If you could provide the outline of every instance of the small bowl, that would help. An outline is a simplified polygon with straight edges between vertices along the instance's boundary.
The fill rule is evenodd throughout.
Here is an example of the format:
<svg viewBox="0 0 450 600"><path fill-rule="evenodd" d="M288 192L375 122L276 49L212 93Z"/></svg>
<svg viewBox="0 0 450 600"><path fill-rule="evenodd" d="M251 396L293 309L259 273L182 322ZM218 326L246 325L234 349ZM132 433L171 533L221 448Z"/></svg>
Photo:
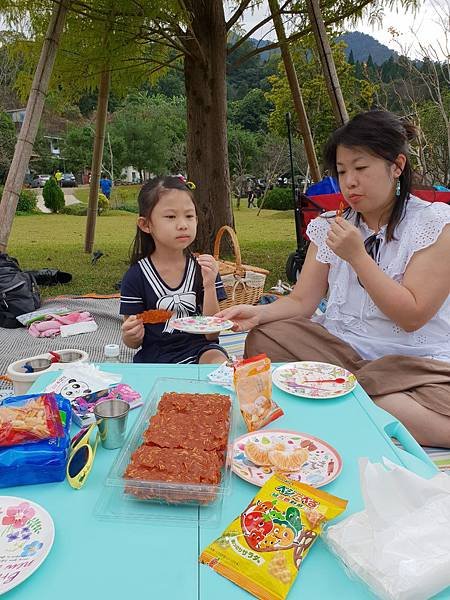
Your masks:
<svg viewBox="0 0 450 600"><path fill-rule="evenodd" d="M79 361L83 358L83 354L81 352L73 351L64 351L65 350L58 352L58 353L60 357L60 361L58 362L65 363L69 363Z"/></svg>
<svg viewBox="0 0 450 600"><path fill-rule="evenodd" d="M51 365L51 361L46 358L37 358L25 362L21 367L21 369L24 373L37 372L42 371L48 369ZM31 367L31 371L26 369L24 365Z"/></svg>

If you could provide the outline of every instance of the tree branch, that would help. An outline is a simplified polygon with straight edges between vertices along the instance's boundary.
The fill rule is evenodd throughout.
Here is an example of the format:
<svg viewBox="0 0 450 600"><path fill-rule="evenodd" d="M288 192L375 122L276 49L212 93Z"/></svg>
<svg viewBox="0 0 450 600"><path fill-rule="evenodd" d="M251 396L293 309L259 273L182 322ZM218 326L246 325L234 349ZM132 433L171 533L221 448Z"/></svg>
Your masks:
<svg viewBox="0 0 450 600"><path fill-rule="evenodd" d="M227 32L233 27L243 14L245 10L248 6L250 4L251 0L241 0L241 2L239 6L235 12L226 23L226 30Z"/></svg>
<svg viewBox="0 0 450 600"><path fill-rule="evenodd" d="M341 21L346 19L359 12L373 1L371 0L362 0L357 7L354 7L345 11L341 14L324 20L325 26L328 26L339 23ZM247 60L260 53L270 50L279 48L279 42L275 42L262 47L257 47L233 63L235 67L239 66ZM287 38L287 42L291 43L305 36L312 31L310 26L303 29Z"/></svg>

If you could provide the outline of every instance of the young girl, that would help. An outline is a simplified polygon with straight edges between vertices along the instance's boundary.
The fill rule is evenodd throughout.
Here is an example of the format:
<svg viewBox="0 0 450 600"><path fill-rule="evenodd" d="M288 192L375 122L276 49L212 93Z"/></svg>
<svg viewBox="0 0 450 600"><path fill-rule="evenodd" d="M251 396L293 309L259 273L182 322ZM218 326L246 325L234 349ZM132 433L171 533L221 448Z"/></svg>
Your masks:
<svg viewBox="0 0 450 600"><path fill-rule="evenodd" d="M164 309L172 311L178 317L203 314L212 316L219 310L218 301L227 297L218 273L218 265L212 256L204 254L194 258L187 249L196 237L197 225L196 207L192 193L188 186L178 177L153 178L143 186L138 197L139 215L130 268L124 276L121 286L121 299L120 312L125 318L122 328L123 341L130 348L141 348L134 358L135 363L222 363L227 357L226 351L219 345L217 336L206 336L187 333L172 329L169 321L162 324L145 324L135 315L149 309Z"/></svg>
<svg viewBox="0 0 450 600"><path fill-rule="evenodd" d="M269 305L231 307L218 315L235 321L237 330L253 329L247 339L246 351L249 356L264 351L275 361L316 360L340 365L355 373L360 383L377 404L397 417L423 445L450 446L450 206L443 203L428 203L410 195L411 168L408 156L408 142L414 134L413 127L392 114L384 111L371 111L357 116L332 134L325 151L326 165L339 180L340 188L348 206L342 217L332 214L321 215L309 224L307 232L311 242L301 274L292 294ZM321 316L315 316L316 307L328 291L327 311Z"/></svg>

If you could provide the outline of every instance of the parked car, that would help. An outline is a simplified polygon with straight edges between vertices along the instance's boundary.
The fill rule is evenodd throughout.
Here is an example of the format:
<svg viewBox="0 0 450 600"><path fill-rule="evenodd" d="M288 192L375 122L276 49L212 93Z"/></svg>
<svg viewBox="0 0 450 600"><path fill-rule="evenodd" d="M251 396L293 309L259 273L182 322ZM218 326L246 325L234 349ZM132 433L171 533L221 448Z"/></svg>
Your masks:
<svg viewBox="0 0 450 600"><path fill-rule="evenodd" d="M61 187L77 187L77 183L75 177L72 173L63 173L63 176L61 180Z"/></svg>
<svg viewBox="0 0 450 600"><path fill-rule="evenodd" d="M32 188L40 188L44 187L45 183L49 180L51 176L49 175L43 174L45 175L38 175L32 180L31 185Z"/></svg>

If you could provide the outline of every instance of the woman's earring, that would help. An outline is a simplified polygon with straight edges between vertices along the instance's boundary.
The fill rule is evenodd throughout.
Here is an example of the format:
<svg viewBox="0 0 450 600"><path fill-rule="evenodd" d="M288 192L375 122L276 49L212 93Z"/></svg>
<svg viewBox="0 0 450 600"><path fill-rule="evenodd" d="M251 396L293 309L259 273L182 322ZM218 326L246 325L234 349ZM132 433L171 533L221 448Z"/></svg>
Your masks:
<svg viewBox="0 0 450 600"><path fill-rule="evenodd" d="M400 195L401 187L400 180L398 177L396 185L396 196L399 197Z"/></svg>

